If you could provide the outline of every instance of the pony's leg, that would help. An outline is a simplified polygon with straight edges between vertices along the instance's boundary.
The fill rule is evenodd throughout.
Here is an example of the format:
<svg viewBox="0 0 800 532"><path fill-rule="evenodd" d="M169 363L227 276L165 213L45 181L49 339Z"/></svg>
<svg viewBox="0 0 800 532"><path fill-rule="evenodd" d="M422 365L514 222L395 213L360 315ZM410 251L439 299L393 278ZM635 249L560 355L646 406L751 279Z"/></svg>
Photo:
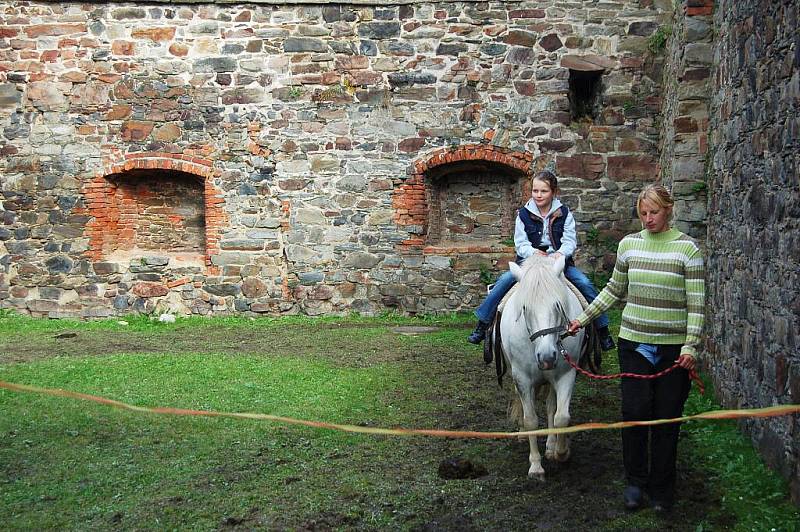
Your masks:
<svg viewBox="0 0 800 532"><path fill-rule="evenodd" d="M520 400L523 412L522 423L523 430L530 431L538 429L538 419L535 410L534 399L535 401L535 392L532 385L527 380L520 383L516 383L517 392ZM541 456L538 449L537 437L533 436L528 436L530 451L529 457L530 467L528 473L528 478L543 481L545 472L541 464Z"/></svg>
<svg viewBox="0 0 800 532"><path fill-rule="evenodd" d="M554 385L556 398L556 410L554 415L553 424L554 428L560 428L569 426L570 420L570 414L569 409L576 375L574 371L570 371L557 380ZM558 461L567 461L570 455L569 438L567 434L560 434L555 437L555 453L554 458Z"/></svg>
<svg viewBox="0 0 800 532"><path fill-rule="evenodd" d="M548 428L554 428L554 418L556 410L556 394L555 387L551 385L548 385L548 391L546 401ZM547 435L545 457L547 460L552 460L556 458L556 435L552 434Z"/></svg>

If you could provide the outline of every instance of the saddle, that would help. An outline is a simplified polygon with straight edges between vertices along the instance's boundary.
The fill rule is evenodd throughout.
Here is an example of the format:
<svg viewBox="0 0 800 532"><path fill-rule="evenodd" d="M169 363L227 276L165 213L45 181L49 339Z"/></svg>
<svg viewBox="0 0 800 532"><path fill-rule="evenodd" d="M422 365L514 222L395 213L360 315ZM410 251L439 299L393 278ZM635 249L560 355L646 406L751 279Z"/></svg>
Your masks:
<svg viewBox="0 0 800 532"><path fill-rule="evenodd" d="M495 363L498 384L502 386L502 379L507 370L507 364L502 347L502 342L500 328L500 322L503 310L509 298L518 289L515 284L504 297L499 305L495 316L488 329L484 343L484 350L483 355L485 364L490 364L494 359ZM581 368L586 369L595 374L601 374L602 354L599 337L595 324L592 322L585 328L586 332L583 339L578 364ZM564 279L565 284L576 296L581 304L582 309L586 309L589 305L585 298L572 283Z"/></svg>

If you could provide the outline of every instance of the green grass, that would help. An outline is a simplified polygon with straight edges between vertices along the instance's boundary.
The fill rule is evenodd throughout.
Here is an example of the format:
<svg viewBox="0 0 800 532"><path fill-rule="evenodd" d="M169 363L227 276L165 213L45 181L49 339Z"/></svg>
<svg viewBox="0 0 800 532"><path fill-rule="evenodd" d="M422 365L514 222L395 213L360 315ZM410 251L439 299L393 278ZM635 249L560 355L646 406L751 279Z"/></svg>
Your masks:
<svg viewBox="0 0 800 532"><path fill-rule="evenodd" d="M785 480L769 470L748 440L739 432L734 421L707 421L687 423L685 429L689 437L689 450L693 459L698 461L709 473L708 484L716 487L721 494L721 514L731 516L737 530L747 531L752 530L800 531L800 511L787 500L788 486ZM692 392L685 409L685 415L720 409L719 405L712 398L712 383L706 379L706 396ZM711 530L707 525L700 530Z"/></svg>
<svg viewBox="0 0 800 532"><path fill-rule="evenodd" d="M527 482L527 444L505 440L454 440L360 435L267 422L221 418L163 416L135 413L77 400L0 390L0 521L5 529L163 529L208 528L374 530L423 528L528 530L532 522L555 529L660 530L664 524L649 510L630 515L618 508L622 482L618 432L600 431L575 434L573 460L567 469L549 467L547 484ZM480 350L463 342L473 318L463 315L410 318L389 314L376 318L349 317L258 319L179 319L175 324L162 324L143 317L90 322L38 320L2 313L0 317L0 380L100 395L141 406L165 406L234 412L255 412L349 424L501 431L513 429L504 417L506 393L495 385L494 371L480 363ZM793 530L799 516L787 502L787 487L763 465L732 422L694 422L685 424L680 451L682 481L714 491L701 505L691 500L673 519L676 529ZM618 385L581 379L573 398L573 422L612 421L618 419ZM436 475L440 460L459 455L485 465L490 474L477 480L445 481ZM440 330L415 337L391 332L398 325L434 325ZM691 396L691 411L715 408L708 396ZM614 372L616 361L606 356L605 372ZM613 311L613 327L618 327L619 311Z"/></svg>

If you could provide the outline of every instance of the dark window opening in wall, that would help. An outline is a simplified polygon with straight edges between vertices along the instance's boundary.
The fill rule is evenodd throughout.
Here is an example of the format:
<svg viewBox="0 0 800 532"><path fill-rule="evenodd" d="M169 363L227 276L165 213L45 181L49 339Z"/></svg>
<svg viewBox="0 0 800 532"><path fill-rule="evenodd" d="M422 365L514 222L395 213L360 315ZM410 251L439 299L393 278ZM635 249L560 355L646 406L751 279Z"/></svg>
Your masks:
<svg viewBox="0 0 800 532"><path fill-rule="evenodd" d="M602 89L602 70L592 71L586 71L570 69L569 86L569 96L571 116L571 121L594 120L600 113Z"/></svg>
<svg viewBox="0 0 800 532"><path fill-rule="evenodd" d="M107 177L112 186L108 229L104 237L104 247L109 261L124 262L144 256L158 256L168 258L172 266L202 266L205 260L206 242L204 184L201 178L184 172L149 170L136 170Z"/></svg>
<svg viewBox="0 0 800 532"><path fill-rule="evenodd" d="M503 165L486 161L468 161L439 166L426 176L430 183L428 195L428 224L427 245L450 248L478 247L483 248L493 248L512 245L516 208L522 196L522 188L526 174Z"/></svg>

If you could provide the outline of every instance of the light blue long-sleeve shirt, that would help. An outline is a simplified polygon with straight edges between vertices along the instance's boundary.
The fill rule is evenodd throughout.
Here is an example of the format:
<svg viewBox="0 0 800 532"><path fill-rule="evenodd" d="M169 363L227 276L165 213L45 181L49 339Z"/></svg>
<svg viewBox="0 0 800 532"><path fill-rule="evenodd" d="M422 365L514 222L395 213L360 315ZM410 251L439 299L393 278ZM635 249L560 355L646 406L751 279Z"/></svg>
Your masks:
<svg viewBox="0 0 800 532"><path fill-rule="evenodd" d="M548 245L547 254L558 252L568 258L573 255L577 247L577 238L574 218L570 210L566 218L560 248L554 249L550 232L550 217L563 205L558 198L554 198L547 216L542 216L534 200L530 199L524 206L532 215L543 221L543 229L541 245ZM534 254L535 250L528 238L521 220L518 215L516 218L514 240L517 254L525 260Z"/></svg>

